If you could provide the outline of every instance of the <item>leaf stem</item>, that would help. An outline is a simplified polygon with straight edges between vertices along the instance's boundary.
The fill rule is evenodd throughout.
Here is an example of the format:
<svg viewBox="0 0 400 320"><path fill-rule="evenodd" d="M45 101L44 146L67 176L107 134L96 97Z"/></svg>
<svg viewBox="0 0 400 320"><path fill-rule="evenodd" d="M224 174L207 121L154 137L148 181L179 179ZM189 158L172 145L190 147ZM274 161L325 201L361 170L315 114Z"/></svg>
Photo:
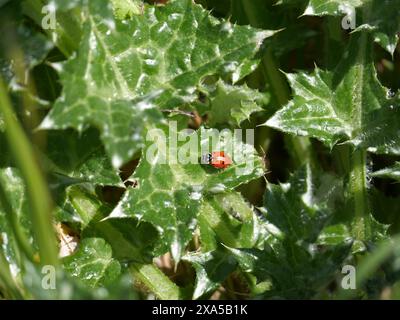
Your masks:
<svg viewBox="0 0 400 320"><path fill-rule="evenodd" d="M351 156L351 165L350 182L349 187L353 197L353 201L354 219L352 229L353 237L358 240L363 241L369 237L370 233L370 220L369 222L370 209L368 199L368 193L367 189L368 185L367 180L367 162L366 151L362 150L356 150Z"/></svg>
<svg viewBox="0 0 400 320"><path fill-rule="evenodd" d="M341 57L341 49L343 41L342 37L342 33L341 24L340 18L332 16L327 16L325 20L324 27L326 34L324 44L325 66L328 68L334 68L337 64Z"/></svg>
<svg viewBox="0 0 400 320"><path fill-rule="evenodd" d="M32 147L14 113L5 87L0 77L0 114L2 114L6 129L5 133L12 154L25 182L30 206L30 212L34 231L34 235L39 247L40 263L58 266L58 260L56 248L56 241L51 220L52 202L50 194L38 164Z"/></svg>
<svg viewBox="0 0 400 320"><path fill-rule="evenodd" d="M279 70L272 51L271 48L268 48L265 55L263 56L262 63L263 68L262 70L264 75L266 79L268 79L270 83L279 104L283 106L289 101L290 97L290 91L288 85L285 80L282 74Z"/></svg>
<svg viewBox="0 0 400 320"><path fill-rule="evenodd" d="M148 289L156 295L159 299L164 300L178 300L183 298L183 296L180 288L174 283L158 268L152 264L144 264L134 263L130 265L130 270L134 277L144 284Z"/></svg>
<svg viewBox="0 0 400 320"><path fill-rule="evenodd" d="M349 187L349 191L353 198L354 222L353 220L352 231L353 237L357 240L364 241L370 237L371 233L371 213L369 205L368 196L367 165L367 154L366 150L356 149L351 156L350 162L351 166ZM352 34L349 46L353 45L357 46L358 51L354 68L356 73L356 76L359 80L354 89L353 99L352 97L353 111L352 116L355 129L353 133L353 138L357 137L361 132L363 124L363 100L364 90L362 81L365 75L365 65L372 62L373 48L370 42L372 40L367 33L360 34ZM363 14L366 19L369 16L370 10L369 4L363 9Z"/></svg>

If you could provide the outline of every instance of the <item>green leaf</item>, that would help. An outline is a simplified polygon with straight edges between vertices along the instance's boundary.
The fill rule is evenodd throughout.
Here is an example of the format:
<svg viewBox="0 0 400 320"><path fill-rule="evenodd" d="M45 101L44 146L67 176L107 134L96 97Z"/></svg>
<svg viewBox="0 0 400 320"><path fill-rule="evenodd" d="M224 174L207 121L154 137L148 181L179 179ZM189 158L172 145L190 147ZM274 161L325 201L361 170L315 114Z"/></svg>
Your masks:
<svg viewBox="0 0 400 320"><path fill-rule="evenodd" d="M175 260L179 261L181 254L191 237L197 223L197 217L204 195L222 193L231 190L264 174L262 159L256 155L253 147L236 140L228 139L230 133L223 132L219 136L212 130L202 130L184 135L189 142L181 141L175 146L177 133L171 126L169 132L164 126L162 130L152 131L154 142L148 141L144 150L142 158L131 179L137 183L137 187L128 189L122 200L108 218L134 217L139 220L147 221L157 228L162 238L159 248L160 255L169 247ZM234 162L231 166L223 170L219 170L207 165L199 164L203 149L207 151L211 137L216 145L215 150L229 150L233 141L232 157ZM182 151L188 153L187 144L191 144L195 148L190 150L190 159L186 159L187 164L182 164L182 158L174 159L171 155L177 154L182 155Z"/></svg>
<svg viewBox="0 0 400 320"><path fill-rule="evenodd" d="M154 293L156 297L162 300L178 300L187 298L185 292L182 290L173 282L157 267L153 264L142 264L132 263L129 268L136 280L138 280Z"/></svg>
<svg viewBox="0 0 400 320"><path fill-rule="evenodd" d="M126 18L132 18L134 14L135 15L141 14L143 9L143 2L140 0L111 0L116 18L122 20Z"/></svg>
<svg viewBox="0 0 400 320"><path fill-rule="evenodd" d="M283 266L279 267L279 261L276 256L273 255L270 249L266 250L254 249L240 249L228 248L237 261L240 267L244 272L253 273L256 278L260 282L267 279L273 275L278 278L283 278L285 273L287 273L287 266L286 262Z"/></svg>
<svg viewBox="0 0 400 320"><path fill-rule="evenodd" d="M400 154L400 148L399 129L397 124L400 120L400 110L396 107L399 103L399 97L388 97L388 92L377 79L372 57L372 44L367 34L354 34L344 57L333 73L316 69L314 73L310 75L303 73L286 75L294 91L294 98L289 104L279 111L265 123L269 126L289 133L314 137L332 147L339 141L345 141L357 147L367 149L372 152L383 153Z"/></svg>
<svg viewBox="0 0 400 320"><path fill-rule="evenodd" d="M216 290L220 285L236 268L236 260L229 254L221 249L213 251L213 252L189 254L183 257L183 260L190 262L193 266L196 272L196 278L195 289L193 295L193 299L197 299Z"/></svg>
<svg viewBox="0 0 400 320"><path fill-rule="evenodd" d="M389 167L372 173L371 176L374 177L384 178L393 179L399 181L400 181L400 162L396 162L392 167Z"/></svg>
<svg viewBox="0 0 400 320"><path fill-rule="evenodd" d="M98 238L87 238L82 240L76 253L63 259L63 263L65 270L75 277L81 280L82 282L91 287L97 287L112 283L119 275L121 271L121 266L112 256L112 250L109 244L106 243L104 239Z"/></svg>
<svg viewBox="0 0 400 320"><path fill-rule="evenodd" d="M330 1L322 0L309 0L308 5L303 15L315 15L319 16L328 15L335 15L348 14L351 9L362 5L364 0L328 0Z"/></svg>
<svg viewBox="0 0 400 320"><path fill-rule="evenodd" d="M47 144L40 149L41 157L47 169L50 173L50 184L54 199L57 205L55 212L56 220L64 222L80 223L81 228L85 228L89 224L91 220L97 217L102 218L109 213L111 209L107 208L98 198L94 189L97 186L106 186L125 187L119 176L118 170L112 167L110 162L98 137L98 133L94 130L88 130L80 135L76 132L72 130L65 131L49 131L47 135Z"/></svg>
<svg viewBox="0 0 400 320"><path fill-rule="evenodd" d="M66 199L63 204L59 203L59 207L56 212L56 217L58 221L73 223L80 223L81 238L103 238L112 248L113 256L120 261L127 262L131 262L150 263L153 255L155 242L158 238L158 234L154 227L149 224L144 222L138 223L138 221L131 218L103 220L113 210L109 206L101 201L95 193L84 185L78 185L69 187L66 193Z"/></svg>
<svg viewBox="0 0 400 320"><path fill-rule="evenodd" d="M125 218L121 219L111 219L92 223L83 233L83 237L100 237L106 240L112 248L114 257L122 262L128 262L151 263L152 261L155 243L158 239L158 234L155 228L148 223L143 222L139 223L137 220L130 218Z"/></svg>
<svg viewBox="0 0 400 320"><path fill-rule="evenodd" d="M42 267L25 260L24 270L25 268L25 273L23 279L26 288L29 288L29 295L26 296L30 299L41 300L129 300L133 299L134 300L139 298L134 289L132 276L127 271L106 286L100 286L94 287L88 286L86 281L81 281L76 277L70 274L69 272L62 269L57 269L55 278L56 284L55 288L50 290L43 289L43 275L44 275ZM43 269L47 272L52 269Z"/></svg>
<svg viewBox="0 0 400 320"><path fill-rule="evenodd" d="M34 250L38 250L33 241L33 233L31 230L32 225L29 216L29 207L25 190L25 185L17 169L8 167L0 169L0 241L2 244L0 248L3 252L8 262L11 273L15 278L21 274L21 250L25 250L25 254L32 258Z"/></svg>
<svg viewBox="0 0 400 320"><path fill-rule="evenodd" d="M344 224L333 224L335 225L330 225L324 228L321 232L318 238L318 243L324 245L336 245L344 243L350 239L351 239L351 235L348 227Z"/></svg>
<svg viewBox="0 0 400 320"><path fill-rule="evenodd" d="M231 192L224 194L219 194L212 197L207 197L200 208L199 223L201 245L202 252L210 251L209 247L216 250L217 244L221 243L230 247L237 247L242 248L255 246L259 243L264 241L268 235L263 225L255 214L253 210L238 192Z"/></svg>
<svg viewBox="0 0 400 320"><path fill-rule="evenodd" d="M390 226L391 225L385 224L384 224L378 221L372 216L371 221L371 231L372 229L370 240L376 243L388 239L388 230ZM377 213L380 210L376 210Z"/></svg>
<svg viewBox="0 0 400 320"><path fill-rule="evenodd" d="M400 3L393 1L387 1L373 0L370 9L371 14L358 28L358 30L365 30L371 32L376 43L377 43L386 50L393 56L397 46L399 38L400 26L400 16L397 14L400 9ZM383 20L382 17L386 17Z"/></svg>
<svg viewBox="0 0 400 320"><path fill-rule="evenodd" d="M197 222L199 233L199 238L201 242L201 251L203 252L207 252L216 250L218 246L218 242L217 235L204 216L204 215L200 214L198 217L198 222ZM203 211L204 205L208 203L206 201L201 209L201 214Z"/></svg>
<svg viewBox="0 0 400 320"><path fill-rule="evenodd" d="M71 130L67 131L52 131L48 133L45 145L38 148L39 154L50 175L49 180L54 199L57 205L55 212L57 221L70 222L80 222L84 228L93 217L87 212L94 204L101 203L98 198L94 191L94 186L109 186L124 187L117 170L112 167L108 158L105 154L104 150L96 132L92 130L88 130L79 136L76 132ZM4 167L8 167L14 164L9 154L7 147L2 148L2 156L0 160L0 165ZM105 216L111 210L105 211L105 204L101 204L102 208L97 214ZM0 133L0 143L6 144L3 137Z"/></svg>
<svg viewBox="0 0 400 320"><path fill-rule="evenodd" d="M100 220L106 216L111 212L112 208L101 201L92 186L85 184L74 185L70 186L68 181L66 190L64 185L58 186L59 189L54 190L54 199L57 204L55 211L55 219L60 222L79 223L80 230L84 230L91 222ZM60 183L60 179L55 179L54 185Z"/></svg>
<svg viewBox="0 0 400 320"><path fill-rule="evenodd" d="M220 80L213 86L204 87L206 93L209 95L207 103L205 104L208 124L213 127L219 124L228 124L232 126L239 126L244 121L249 119L251 114L258 112L263 110L262 106L268 104L269 100L269 96L265 93L261 93L256 90L249 88L246 84L239 86L232 86Z"/></svg>
<svg viewBox="0 0 400 320"><path fill-rule="evenodd" d="M332 75L317 68L314 74L310 75L303 73L291 74L287 74L287 78L294 91L294 95L293 100L289 102L287 106L280 110L270 119L266 123L268 126L290 133L298 135L305 135L317 138L331 147L339 141L342 137L351 135L351 127L339 115L334 104L332 92L330 85Z"/></svg>
<svg viewBox="0 0 400 320"><path fill-rule="evenodd" d="M364 122L361 127L361 133L351 142L359 148L366 149L370 152L378 154L387 154L400 155L400 129L399 125L400 117L400 110L399 106L400 100L400 96L389 101L383 101L382 109L372 112L365 116Z"/></svg>
<svg viewBox="0 0 400 320"><path fill-rule="evenodd" d="M112 11L105 0L90 1L86 9L84 35L77 55L69 61L61 74L61 78L64 88L62 95L40 127L44 129L63 129L71 127L81 130L90 125L100 128L102 139L115 167L118 167L129 160L142 146L142 129L145 122L158 122L160 118L152 119L145 112L157 107L170 109L197 100L196 88L205 76L216 74L225 76L236 82L256 68L257 60L253 58L265 38L274 32L261 31L245 26L235 26L228 22L218 20L190 0L179 0L168 2L167 6L157 7L147 6L143 15L134 16L131 20L115 21Z"/></svg>
<svg viewBox="0 0 400 320"><path fill-rule="evenodd" d="M198 223L200 234L201 247L202 253L194 254L188 254L182 258L191 262L195 269L197 274L194 294L192 298L196 299L214 291L235 268L236 264L232 259L225 249L221 248L220 244L232 247L244 248L256 247L266 241L270 236L263 224L255 214L253 210L238 192L229 192L231 193L217 195L204 201L198 219Z"/></svg>

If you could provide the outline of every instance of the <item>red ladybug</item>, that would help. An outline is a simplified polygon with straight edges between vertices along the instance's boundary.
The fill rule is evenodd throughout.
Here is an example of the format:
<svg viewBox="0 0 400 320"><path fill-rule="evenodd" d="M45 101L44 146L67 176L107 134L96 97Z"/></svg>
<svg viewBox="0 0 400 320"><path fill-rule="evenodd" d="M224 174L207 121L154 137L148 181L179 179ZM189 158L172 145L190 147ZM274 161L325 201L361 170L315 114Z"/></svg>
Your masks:
<svg viewBox="0 0 400 320"><path fill-rule="evenodd" d="M203 156L203 160L207 163L218 169L224 169L228 167L232 164L232 160L227 156L225 155L224 151L216 151L218 152L213 152Z"/></svg>

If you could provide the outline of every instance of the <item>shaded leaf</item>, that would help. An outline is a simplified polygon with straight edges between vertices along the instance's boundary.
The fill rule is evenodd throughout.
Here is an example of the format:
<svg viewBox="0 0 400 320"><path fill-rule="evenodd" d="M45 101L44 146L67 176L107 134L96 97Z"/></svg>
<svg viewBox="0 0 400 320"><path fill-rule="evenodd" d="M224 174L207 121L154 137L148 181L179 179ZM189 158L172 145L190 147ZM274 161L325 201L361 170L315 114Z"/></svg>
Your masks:
<svg viewBox="0 0 400 320"><path fill-rule="evenodd" d="M158 234L155 228L148 223L143 222L139 224L135 219L129 218L122 219L113 219L92 223L83 233L83 237L100 237L106 240L112 248L114 257L122 262L128 262L151 263L154 255L154 247L158 238Z"/></svg>
<svg viewBox="0 0 400 320"><path fill-rule="evenodd" d="M21 95L24 95L24 99L29 97L37 106L44 107L48 107L49 102L38 97L37 93L33 92L31 87L31 71L37 66L43 62L49 53L54 47L51 41L44 35L29 25L22 15L20 1L13 1L2 8L0 14L0 30L3 39L0 43L0 75L4 79L13 99L18 102L22 101Z"/></svg>
<svg viewBox="0 0 400 320"><path fill-rule="evenodd" d="M2 123L4 124L0 118L0 151L1 155L0 160L0 167L3 168L12 166L12 157L10 153L10 151L8 147L8 144L4 131L1 131L2 130L1 127Z"/></svg>
<svg viewBox="0 0 400 320"><path fill-rule="evenodd" d="M55 214L57 221L79 223L84 228L94 216L90 214L92 206L97 206L99 202L102 208L97 213L103 217L109 213L111 209L107 208L98 198L94 191L95 186L102 186L107 185L112 186L125 187L120 178L118 170L112 167L108 158L105 154L104 150L96 132L92 130L86 131L80 136L75 132L71 130L61 132L57 131L51 132L47 135L47 144L38 148L39 154L49 173L49 185L56 203ZM9 167L15 165L11 157L3 135L0 134L1 154L0 167L10 168L7 170L16 170Z"/></svg>
<svg viewBox="0 0 400 320"><path fill-rule="evenodd" d="M196 284L193 299L199 298L217 289L230 273L234 271L236 267L236 262L220 245L221 243L228 246L242 248L249 247L247 248L255 247L266 240L268 234L251 207L246 202L240 194L236 192L231 192L226 194L222 194L206 198L203 202L198 219L199 223L201 246L202 253L198 253L188 254L183 257L184 260L191 262L196 271Z"/></svg>
<svg viewBox="0 0 400 320"><path fill-rule="evenodd" d="M268 233L259 219L255 214L252 207L247 203L239 193L235 192L231 192L224 194L220 194L212 197L208 197L204 200L200 210L199 220L202 223L198 226L200 230L201 248L203 252L210 251L208 248L217 248L216 244L223 243L225 246L243 248L256 246L266 240Z"/></svg>
<svg viewBox="0 0 400 320"><path fill-rule="evenodd" d="M237 264L234 258L221 249L205 253L189 254L183 257L183 260L190 262L196 270L196 278L195 289L193 295L193 299L197 299L217 289L220 285L229 275L229 274L235 270Z"/></svg>
<svg viewBox="0 0 400 320"><path fill-rule="evenodd" d="M305 166L290 177L289 182L278 185L268 184L264 199L264 207L260 209L264 215L265 219L262 223L275 240L265 238L264 248L228 248L238 262L241 269L254 275L258 282L272 281L272 288L264 293L264 297L297 299L312 298L322 287L330 282L343 261L348 255L352 246L351 238L344 238L342 230L334 230L340 241L327 241L327 229L323 231L332 217L334 204L340 185L330 176L314 176L309 166ZM324 231L326 236L321 236Z"/></svg>
<svg viewBox="0 0 400 320"><path fill-rule="evenodd" d="M81 238L103 238L112 248L113 256L120 261L125 262L131 262L150 263L153 255L155 242L158 238L158 234L155 228L149 224L144 222L138 223L138 221L131 218L103 220L112 210L108 205L102 202L94 192L83 185L69 187L66 193L68 197L63 204L59 204L56 213L56 217L58 221L67 222L74 224L79 223L80 234Z"/></svg>
<svg viewBox="0 0 400 320"><path fill-rule="evenodd" d="M367 0L332 0L328 1L322 0L309 0L308 5L303 15L315 15L319 16L326 15L345 15L356 19L357 31L364 31L372 33L374 40L386 50L393 55L398 42L400 29L400 19L397 13L400 9L400 5L397 1ZM294 0L283 0L283 2L289 2ZM356 11L357 7L361 10Z"/></svg>
<svg viewBox="0 0 400 320"><path fill-rule="evenodd" d="M62 181L61 174L71 178L68 183L72 183L75 179L75 183L90 183L96 185L107 185L124 187L118 174L119 172L111 166L111 162L107 156L95 130L88 130L79 135L74 131L71 130L67 131L49 131L47 138L47 144L43 151L43 155L49 169L52 173L60 175L59 177Z"/></svg>
<svg viewBox="0 0 400 320"><path fill-rule="evenodd" d="M0 17L1 18L0 29L4 36L6 41L0 42L0 73L5 79L11 89L16 90L22 90L25 83L26 79L21 79L15 78L15 71L24 66L28 70L32 69L43 61L54 46L47 38L46 36L30 27L25 23L21 14L19 4L16 3L2 10ZM16 52L12 50L20 50L21 57L16 56Z"/></svg>
<svg viewBox="0 0 400 320"><path fill-rule="evenodd" d="M284 30L280 31L278 34L273 37L266 39L265 44L269 49L276 57L280 57L286 54L290 54L293 50L305 47L310 40L319 34L315 31L309 29L307 25L297 23L293 23L285 27ZM296 34L296 37L293 37L293 34Z"/></svg>
<svg viewBox="0 0 400 320"><path fill-rule="evenodd" d="M43 31L57 48L67 57L69 57L77 50L82 34L82 19L79 8L82 4L82 0L71 0L67 1L59 0L21 0L21 12L25 15L33 20ZM50 20L55 17L56 20ZM53 25L53 21L56 23Z"/></svg>
<svg viewBox="0 0 400 320"><path fill-rule="evenodd" d="M314 242L323 228L328 222L332 215L332 210L328 207L329 199L325 199L319 196L321 193L323 197L331 196L337 186L333 184L329 185L323 185L323 179L319 180L319 176L314 176L309 166L303 168L291 176L289 182L279 185L268 184L264 199L264 207L263 209L266 219L282 232L286 238L293 239L297 241L304 240L308 242Z"/></svg>
<svg viewBox="0 0 400 320"><path fill-rule="evenodd" d="M377 43L386 50L393 55L396 49L399 40L400 24L400 16L397 14L400 9L400 3L396 1L387 1L373 0L370 9L370 14L366 20L358 28L358 30L364 30L372 32L375 42ZM368 2L364 2L368 5Z"/></svg>
<svg viewBox="0 0 400 320"><path fill-rule="evenodd" d="M400 162L396 162L396 164L391 167L386 168L372 173L371 176L373 177L386 178L393 179L399 181L400 181Z"/></svg>
<svg viewBox="0 0 400 320"><path fill-rule="evenodd" d="M316 35L316 32L310 29L299 17L304 11L305 4L301 4L298 0L293 6L280 6L270 1L258 0L250 1L230 1L232 19L235 19L238 24L249 24L255 27L270 30L280 30L277 34L272 37L266 39L265 45L272 54L277 57L289 53L293 50L305 46L308 40L312 37ZM295 38L292 34L296 34ZM263 61L264 65L266 60Z"/></svg>
<svg viewBox="0 0 400 320"><path fill-rule="evenodd" d="M244 121L249 119L251 114L258 112L263 110L262 106L268 104L269 98L268 94L249 88L247 85L235 86L230 85L220 80L213 86L204 87L206 93L209 95L208 100L204 107L208 116L207 121L210 126L213 127L219 124L229 124L232 126L239 126Z"/></svg>
<svg viewBox="0 0 400 320"><path fill-rule="evenodd" d="M349 253L352 244L348 243L335 246L329 246L317 249L316 247L305 248L295 243L284 241L279 248L272 249L267 247L265 250L253 249L229 249L237 260L241 269L246 272L254 274L260 282L264 280L272 280L273 285L272 290L265 293L265 297L270 297L292 299L310 299L324 286L328 285L330 281L334 278L334 273L338 271L342 263Z"/></svg>
<svg viewBox="0 0 400 320"><path fill-rule="evenodd" d="M8 2L10 1L8 0L0 0L0 7L1 7L7 3Z"/></svg>

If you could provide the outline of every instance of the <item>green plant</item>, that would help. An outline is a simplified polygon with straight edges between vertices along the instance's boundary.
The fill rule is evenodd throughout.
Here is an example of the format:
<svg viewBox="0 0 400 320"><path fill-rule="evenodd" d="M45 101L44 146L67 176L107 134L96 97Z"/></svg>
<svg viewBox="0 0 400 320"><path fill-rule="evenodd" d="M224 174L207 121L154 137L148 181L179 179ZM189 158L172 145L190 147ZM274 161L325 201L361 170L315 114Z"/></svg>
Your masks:
<svg viewBox="0 0 400 320"><path fill-rule="evenodd" d="M6 35L0 44L0 297L15 299L147 298L150 294L160 299L242 298L377 298L389 287L391 299L399 297L399 184L400 128L400 102L396 72L400 68L397 44L400 31L399 3L374 0L225 0L172 0L159 2L135 0L28 0L20 1L0 1L0 31ZM171 154L190 153L187 142L201 149L213 138L219 139L218 147L227 147L229 139L212 129L255 129L255 145L234 136L232 154L242 154L225 170L200 163L198 156L191 162L171 162ZM347 291L341 287L343 265L355 265L357 290ZM55 11L55 29L43 27L43 7ZM56 288L50 290L42 284L48 266L54 267ZM357 19L355 30L344 30L341 23L345 14ZM182 129L195 128L181 137ZM156 133L157 140L147 139Z"/></svg>

